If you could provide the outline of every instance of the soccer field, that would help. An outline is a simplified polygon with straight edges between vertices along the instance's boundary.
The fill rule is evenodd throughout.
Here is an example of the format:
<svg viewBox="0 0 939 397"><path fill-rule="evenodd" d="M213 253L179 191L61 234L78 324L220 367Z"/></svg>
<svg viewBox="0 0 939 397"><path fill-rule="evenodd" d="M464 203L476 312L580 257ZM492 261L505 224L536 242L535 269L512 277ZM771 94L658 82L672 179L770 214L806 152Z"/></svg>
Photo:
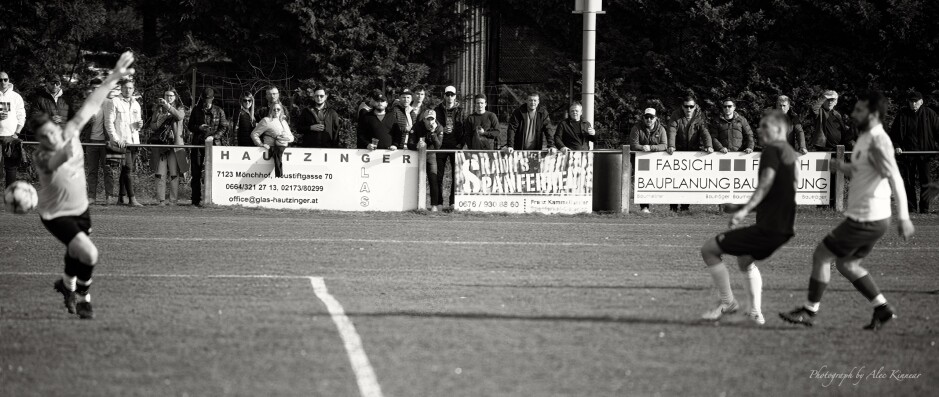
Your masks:
<svg viewBox="0 0 939 397"><path fill-rule="evenodd" d="M739 313L717 323L698 320L700 313L717 302L697 248L725 227L727 218L712 211L677 217L658 207L652 216L485 216L454 214L345 214L192 207L136 208L92 206L93 239L102 253L91 290L97 318L86 322L66 313L52 283L61 273L64 247L43 229L37 216L0 215L0 396L46 395L171 396L274 395L356 396L605 396L664 395L732 396L767 395L931 395L939 386L939 301L939 219L934 215L914 217L917 234L910 242L900 242L893 228L865 263L900 317L877 334L860 330L870 319L870 305L835 270L815 328L802 328L783 323L776 314L804 303L813 247L841 219L838 214L807 209L798 216L795 239L763 265L765 327L752 326ZM741 274L731 270L736 295L745 301ZM851 379L824 379L850 373Z"/></svg>

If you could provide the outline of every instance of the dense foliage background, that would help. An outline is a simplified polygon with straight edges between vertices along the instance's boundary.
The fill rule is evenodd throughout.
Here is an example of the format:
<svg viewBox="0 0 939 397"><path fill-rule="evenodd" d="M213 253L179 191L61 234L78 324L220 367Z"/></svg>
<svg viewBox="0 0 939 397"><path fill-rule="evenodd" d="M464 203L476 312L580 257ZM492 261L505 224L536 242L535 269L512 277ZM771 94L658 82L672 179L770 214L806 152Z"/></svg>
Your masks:
<svg viewBox="0 0 939 397"><path fill-rule="evenodd" d="M0 28L1 68L9 72L20 92L31 94L46 73L75 76L68 89L77 95L96 66L109 66L109 55L130 48L138 53L138 87L145 88L171 80L197 61L229 61L262 71L276 63L295 81L330 86L335 104L351 113L362 94L384 82L388 87L405 87L419 82L445 86L443 70L454 60L463 41L461 23L465 15L456 14L453 0L155 0L56 0L40 2L12 0L5 2ZM667 114L685 93L694 91L707 111L716 111L715 103L725 96L739 99L738 108L751 118L773 103L776 95L783 92L796 100L796 109L803 112L824 87L838 90L844 98L838 107L850 107L852 93L869 88L883 89L896 98L912 87L923 92L933 107L939 87L939 26L939 2L931 0L861 0L845 2L814 0L609 0L604 2L606 14L599 16L597 122L606 133L608 146L618 144L643 107L652 106ZM554 83L546 86L566 96L571 74L579 73L581 19L571 13L571 0L501 0L488 3L505 17L538 28L563 57L549 67Z"/></svg>

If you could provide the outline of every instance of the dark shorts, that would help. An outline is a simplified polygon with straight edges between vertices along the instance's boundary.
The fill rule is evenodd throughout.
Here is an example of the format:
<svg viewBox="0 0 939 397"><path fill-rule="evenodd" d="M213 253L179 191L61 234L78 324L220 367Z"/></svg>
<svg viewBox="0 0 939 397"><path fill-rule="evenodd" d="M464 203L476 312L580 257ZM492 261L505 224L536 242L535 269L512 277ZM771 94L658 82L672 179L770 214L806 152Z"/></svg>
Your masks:
<svg viewBox="0 0 939 397"><path fill-rule="evenodd" d="M839 258L851 257L858 258L865 258L872 250L877 241L885 234L890 224L890 220L886 219L878 221L868 222L860 222L847 218L827 235L823 240L824 246Z"/></svg>
<svg viewBox="0 0 939 397"><path fill-rule="evenodd" d="M740 256L748 255L757 260L762 260L768 258L779 248L791 239L792 235L788 235L767 231L754 225L743 228L730 230L720 234L715 237L717 244L725 254Z"/></svg>
<svg viewBox="0 0 939 397"><path fill-rule="evenodd" d="M76 216L65 216L59 217L49 220L42 220L43 225L58 239L67 246L75 236L81 232L90 235L91 229L91 221L88 209L80 215Z"/></svg>

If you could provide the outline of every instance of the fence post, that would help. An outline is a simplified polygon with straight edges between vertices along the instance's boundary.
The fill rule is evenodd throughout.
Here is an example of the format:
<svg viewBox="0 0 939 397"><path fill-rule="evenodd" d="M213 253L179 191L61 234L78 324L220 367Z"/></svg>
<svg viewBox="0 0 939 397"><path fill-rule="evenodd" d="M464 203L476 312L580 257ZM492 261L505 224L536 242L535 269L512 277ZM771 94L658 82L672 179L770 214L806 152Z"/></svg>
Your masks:
<svg viewBox="0 0 939 397"><path fill-rule="evenodd" d="M844 185L845 179L843 174L840 169L836 169L835 172L836 177L835 186L836 191L834 192L835 196L835 207L836 211L841 212L844 210ZM836 159L840 162L844 162L844 145L836 145Z"/></svg>
<svg viewBox="0 0 939 397"><path fill-rule="evenodd" d="M622 145L622 161L621 190L622 199L621 204L620 213L628 214L630 207L631 181L631 173L632 175L630 156L630 147L627 145Z"/></svg>
<svg viewBox="0 0 939 397"><path fill-rule="evenodd" d="M203 204L209 205L213 204L212 192L213 190L213 179L214 174L213 169L214 141L212 137L205 140L205 147L204 168L205 177L203 200ZM202 177L199 175L192 175L193 178Z"/></svg>
<svg viewBox="0 0 939 397"><path fill-rule="evenodd" d="M426 168L427 164L427 151L426 146L424 147L418 148L418 162L419 160L418 168L419 172L418 177L418 187L417 191L418 197L417 204L418 210L426 210L427 206L427 172Z"/></svg>

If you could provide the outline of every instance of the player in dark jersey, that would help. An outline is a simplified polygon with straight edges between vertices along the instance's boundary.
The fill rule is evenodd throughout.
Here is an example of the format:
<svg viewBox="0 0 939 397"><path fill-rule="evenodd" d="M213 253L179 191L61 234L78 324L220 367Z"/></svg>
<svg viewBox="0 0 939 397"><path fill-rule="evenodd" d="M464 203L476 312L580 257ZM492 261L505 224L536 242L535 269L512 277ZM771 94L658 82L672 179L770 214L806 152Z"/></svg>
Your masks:
<svg viewBox="0 0 939 397"><path fill-rule="evenodd" d="M38 115L31 120L39 145L34 157L34 162L42 187L39 191L39 201L37 210L45 227L67 247L64 259L64 276L54 283L55 290L63 296L65 305L69 313L77 313L80 318L89 319L94 317L89 291L93 271L98 259L98 250L90 238L91 222L88 207L83 154L79 140L79 133L88 121L97 113L108 94L120 79L132 75L135 71L129 66L135 61L131 52L125 52L117 62L115 68L102 85L95 89L72 119L60 127L44 115Z"/></svg>
<svg viewBox="0 0 939 397"><path fill-rule="evenodd" d="M765 146L760 158L758 186L747 203L742 206L727 206L735 211L729 223L731 229L705 242L701 249L701 253L720 295L720 306L703 314L702 318L709 320L718 320L723 314L735 312L740 308L732 293L728 271L722 259L722 254L737 255L739 268L746 277L746 284L750 297L751 307L747 314L748 319L760 325L765 323L761 310L762 278L754 262L767 258L794 236L793 226L796 208L795 198L797 178L796 153L786 142L786 134L789 127L786 115L776 109L765 114L760 123L759 134ZM750 212L756 210L756 224L747 227L736 228Z"/></svg>

